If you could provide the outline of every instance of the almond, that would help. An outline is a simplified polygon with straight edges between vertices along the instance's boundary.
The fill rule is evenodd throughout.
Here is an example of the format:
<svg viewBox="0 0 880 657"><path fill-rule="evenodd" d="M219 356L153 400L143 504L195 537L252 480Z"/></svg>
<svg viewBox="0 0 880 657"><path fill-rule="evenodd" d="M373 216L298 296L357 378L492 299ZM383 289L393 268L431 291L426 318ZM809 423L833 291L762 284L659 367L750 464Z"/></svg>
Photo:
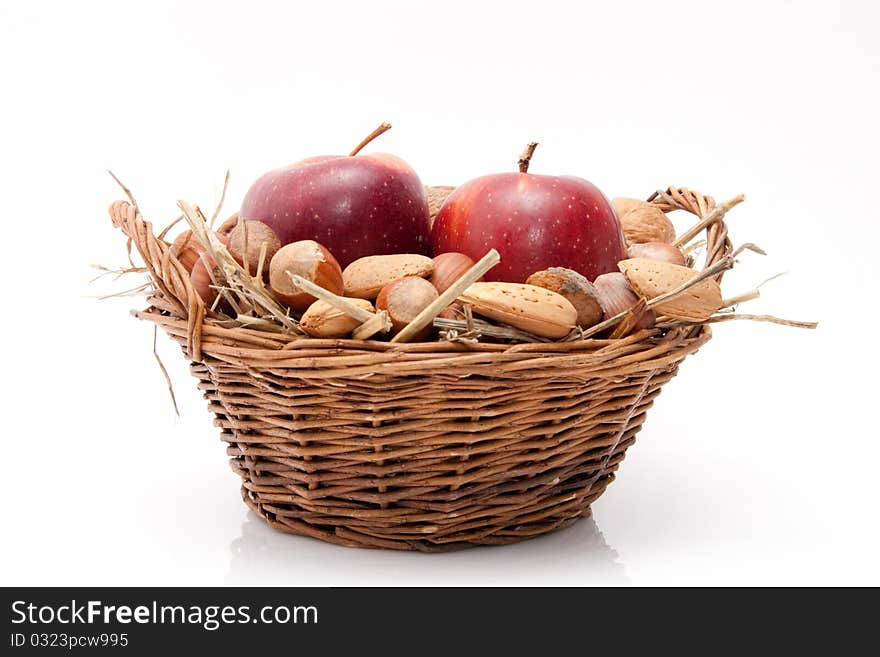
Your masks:
<svg viewBox="0 0 880 657"><path fill-rule="evenodd" d="M398 279L408 276L429 277L433 271L433 264L432 259L426 256L415 254L395 254L363 257L349 264L342 273L345 292L345 296L374 300L383 287Z"/></svg>
<svg viewBox="0 0 880 657"><path fill-rule="evenodd" d="M577 310L567 299L556 293L534 285L502 282L479 282L471 285L459 298L461 302L470 304L476 312L487 317L541 337L554 338L564 337L575 326L577 318Z"/></svg>
<svg viewBox="0 0 880 657"><path fill-rule="evenodd" d="M582 328L589 328L603 319L603 310L596 289L584 276L574 270L558 267L552 267L548 269L534 273L526 280L527 284L534 285L552 291L566 298L577 310L577 324Z"/></svg>
<svg viewBox="0 0 880 657"><path fill-rule="evenodd" d="M697 276L698 272L686 267L644 258L633 258L621 261L618 265L635 292L649 300L671 291ZM720 287L714 279L706 279L666 302L656 305L657 312L675 318L690 321L705 321L722 306L722 297Z"/></svg>
<svg viewBox="0 0 880 657"><path fill-rule="evenodd" d="M649 242L662 242L670 244L675 240L675 228L664 212L650 203L636 199L622 198L616 198L612 201L628 244L637 244Z"/></svg>
<svg viewBox="0 0 880 657"><path fill-rule="evenodd" d="M323 300L317 300L308 307L300 321L301 328L312 337L325 338L338 338L345 337L361 324L361 322ZM352 303L370 312L374 312L373 306L369 301L362 299L351 299Z"/></svg>

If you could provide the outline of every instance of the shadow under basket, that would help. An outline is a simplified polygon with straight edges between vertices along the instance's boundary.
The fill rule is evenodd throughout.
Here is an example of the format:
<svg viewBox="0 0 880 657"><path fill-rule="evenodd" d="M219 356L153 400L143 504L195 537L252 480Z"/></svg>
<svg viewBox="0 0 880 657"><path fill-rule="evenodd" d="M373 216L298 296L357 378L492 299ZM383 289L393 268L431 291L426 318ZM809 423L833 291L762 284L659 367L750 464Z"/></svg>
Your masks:
<svg viewBox="0 0 880 657"><path fill-rule="evenodd" d="M663 385L675 375L681 362L712 337L708 325L683 325L640 331L622 338L511 344L438 341L408 344L373 341L317 339L222 325L207 314L184 269L132 204L120 201L111 206L112 221L126 233L143 258L154 286L148 309L133 314L156 323L182 346L226 444L232 470L241 477L243 498L250 508L275 529L347 546L432 551L516 542L568 526L590 513L590 506L611 482ZM653 202L664 210L683 209L705 218L715 206L713 199L685 190L671 189ZM707 266L731 252L726 228L721 218L707 227Z"/></svg>

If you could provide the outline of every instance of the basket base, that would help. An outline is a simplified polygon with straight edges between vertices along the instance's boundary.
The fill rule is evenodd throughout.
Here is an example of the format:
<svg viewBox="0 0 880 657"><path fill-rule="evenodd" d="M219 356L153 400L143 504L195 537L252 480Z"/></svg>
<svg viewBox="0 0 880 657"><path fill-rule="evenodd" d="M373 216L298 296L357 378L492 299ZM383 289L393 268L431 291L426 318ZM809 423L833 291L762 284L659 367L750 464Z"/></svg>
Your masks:
<svg viewBox="0 0 880 657"><path fill-rule="evenodd" d="M283 510L268 504L259 504L245 486L241 488L241 494L247 506L273 529L290 534L305 536L347 547L417 551L432 553L445 552L480 546L514 544L568 527L583 517L590 517L592 504L604 491L614 478L612 473L582 491L569 493L562 499L557 498L546 500L548 507L542 510L532 508L505 521L487 521L479 527L455 537L445 537L439 541L428 538L397 538L388 533L382 536L355 530L350 526L341 526L316 525L299 518L292 517Z"/></svg>
<svg viewBox="0 0 880 657"><path fill-rule="evenodd" d="M227 448L230 467L241 479L245 503L274 529L349 547L441 552L472 546L511 544L564 528L590 513L590 506L609 486L662 386L674 376L681 360L702 342L678 337L627 346L634 351L619 362L608 354L523 357L533 373L526 377L513 370L503 377L487 364L458 374L443 362L439 372L411 374L411 360L394 363L407 370L392 375L349 367L313 372L314 358L285 349L285 367L260 371L211 357L192 365ZM548 368L546 360L560 358L570 369ZM601 368L598 373L587 370L584 363ZM507 355L520 359L519 351Z"/></svg>

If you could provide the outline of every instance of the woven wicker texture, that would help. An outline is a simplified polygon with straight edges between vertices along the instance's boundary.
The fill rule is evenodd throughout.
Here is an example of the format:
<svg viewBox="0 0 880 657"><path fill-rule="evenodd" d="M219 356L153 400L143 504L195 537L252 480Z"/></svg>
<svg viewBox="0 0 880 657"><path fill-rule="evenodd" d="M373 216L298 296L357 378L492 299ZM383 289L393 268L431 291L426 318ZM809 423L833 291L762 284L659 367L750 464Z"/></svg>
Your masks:
<svg viewBox="0 0 880 657"><path fill-rule="evenodd" d="M132 204L120 200L110 207L112 222L126 233L146 264L155 287L148 308L135 316L155 322L181 345L220 428L233 471L241 477L243 500L274 528L348 546L438 551L467 546L511 543L564 527L590 513L590 505L608 487L662 386L674 376L682 360L711 338L708 326L685 325L643 331L620 339L518 344L435 342L393 345L386 342L297 338L286 334L218 326L209 318L184 269ZM716 207L713 199L685 189L669 189L650 198L662 210L684 209L703 219ZM706 228L707 267L732 251L726 228L721 217Z"/></svg>

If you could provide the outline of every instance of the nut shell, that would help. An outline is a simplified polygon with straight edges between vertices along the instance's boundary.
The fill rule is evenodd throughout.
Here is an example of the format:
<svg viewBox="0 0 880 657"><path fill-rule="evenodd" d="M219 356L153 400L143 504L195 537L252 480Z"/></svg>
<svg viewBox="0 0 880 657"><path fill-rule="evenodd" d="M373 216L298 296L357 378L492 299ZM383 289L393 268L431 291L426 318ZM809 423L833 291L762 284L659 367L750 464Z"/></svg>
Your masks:
<svg viewBox="0 0 880 657"><path fill-rule="evenodd" d="M463 305L458 302L454 302L438 314L438 317L449 319L462 320L466 318Z"/></svg>
<svg viewBox="0 0 880 657"><path fill-rule="evenodd" d="M604 318L609 319L636 306L640 297L633 291L624 275L619 272L610 272L597 277L593 284L598 293L600 301L604 311ZM635 329L642 329L649 328L655 324L656 316L653 310L648 309L637 318Z"/></svg>
<svg viewBox="0 0 880 657"><path fill-rule="evenodd" d="M612 204L619 219L620 219L632 210L647 205L651 205L646 201L640 199L621 197L612 199Z"/></svg>
<svg viewBox="0 0 880 657"><path fill-rule="evenodd" d="M375 299L383 287L400 278L408 276L429 277L433 272L433 260L426 256L415 254L394 254L363 257L349 264L342 273L342 277L344 284L345 296L369 299Z"/></svg>
<svg viewBox="0 0 880 657"><path fill-rule="evenodd" d="M603 320L603 309L599 300L598 293L592 284L581 274L573 270L559 267L555 267L532 274L525 283L546 289L561 295L569 301L575 308L577 312L577 325L583 328L588 328Z"/></svg>
<svg viewBox="0 0 880 657"><path fill-rule="evenodd" d="M437 214L445 201L455 188L451 186L426 186L425 190L427 198L429 211L429 222L432 226Z"/></svg>
<svg viewBox="0 0 880 657"><path fill-rule="evenodd" d="M213 273L216 268L216 263L207 253L195 237L191 236L188 244L194 242L199 244L200 249L190 272L190 281L194 288L201 298L205 305L210 307L214 302L219 293L218 290L213 287L214 283L209 272L209 267ZM223 245L227 245L228 239L226 235L215 233L216 236ZM213 277L217 278L220 273L215 273Z"/></svg>
<svg viewBox="0 0 880 657"><path fill-rule="evenodd" d="M376 299L376 308L387 311L392 323L392 336L400 331L439 296L435 287L428 281L423 278L413 276L409 276L394 281L383 287ZM413 337L412 341L420 341L426 339L434 328L430 324Z"/></svg>
<svg viewBox="0 0 880 657"><path fill-rule="evenodd" d="M199 255L204 249L198 239L193 235L191 230L185 230L176 237L172 243L170 249L172 255L184 266L187 271L191 273L195 264L199 259Z"/></svg>
<svg viewBox="0 0 880 657"><path fill-rule="evenodd" d="M218 295L218 291L212 287L213 283L206 262L210 263L213 269L215 263L209 256L205 255L205 259L199 258L194 265L190 274L190 280L193 287L207 307L211 306Z"/></svg>
<svg viewBox="0 0 880 657"><path fill-rule="evenodd" d="M323 300L317 300L308 307L300 321L301 328L312 337L325 338L341 338L349 335L361 322ZM373 306L369 301L361 299L351 299L352 303L370 312L375 312Z"/></svg>
<svg viewBox="0 0 880 657"><path fill-rule="evenodd" d="M495 320L541 337L558 338L565 337L577 322L577 310L567 299L556 293L534 285L500 282L481 282L472 284L459 298L461 302L471 304L475 312Z"/></svg>
<svg viewBox="0 0 880 657"><path fill-rule="evenodd" d="M282 303L296 310L305 310L315 301L314 297L296 287L291 280L291 275L298 275L340 296L343 292L342 270L334 257L323 245L311 240L302 240L281 247L272 258L269 268L269 286L276 298Z"/></svg>
<svg viewBox="0 0 880 657"><path fill-rule="evenodd" d="M282 246L273 229L263 222L255 221L244 221L236 224L229 233L228 249L230 253L240 265L245 266L246 260L248 270L251 276L256 276L262 245L266 243L266 254L263 269L263 277L268 278L268 265L273 257Z"/></svg>
<svg viewBox="0 0 880 657"><path fill-rule="evenodd" d="M682 266L686 265L686 258L680 249L664 242L649 242L641 244L631 244L628 248L628 254L629 258L645 258L665 262Z"/></svg>
<svg viewBox="0 0 880 657"><path fill-rule="evenodd" d="M221 223L221 225L215 230L219 234L224 234L228 235L235 227L239 222L239 217L238 213L235 213Z"/></svg>
<svg viewBox="0 0 880 657"><path fill-rule="evenodd" d="M205 249L201 242L194 236L191 230L187 229L178 235L172 243L170 247L171 254L191 273L196 263ZM214 234L224 246L228 246L228 235L216 231Z"/></svg>
<svg viewBox="0 0 880 657"><path fill-rule="evenodd" d="M698 272L686 267L644 258L634 258L621 261L619 267L634 291L648 299L667 293L697 276ZM674 318L690 321L705 321L722 306L722 296L719 284L713 279L709 278L702 281L666 302L656 305L657 311Z"/></svg>
<svg viewBox="0 0 880 657"><path fill-rule="evenodd" d="M429 280L439 293L442 293L458 280L467 271L476 263L468 256L464 254L455 252L448 252L439 255L433 258L433 271Z"/></svg>
<svg viewBox="0 0 880 657"><path fill-rule="evenodd" d="M652 204L638 199L620 198L615 198L612 202L621 224L627 244L637 244L649 242L662 242L670 244L675 240L675 228L664 212Z"/></svg>

